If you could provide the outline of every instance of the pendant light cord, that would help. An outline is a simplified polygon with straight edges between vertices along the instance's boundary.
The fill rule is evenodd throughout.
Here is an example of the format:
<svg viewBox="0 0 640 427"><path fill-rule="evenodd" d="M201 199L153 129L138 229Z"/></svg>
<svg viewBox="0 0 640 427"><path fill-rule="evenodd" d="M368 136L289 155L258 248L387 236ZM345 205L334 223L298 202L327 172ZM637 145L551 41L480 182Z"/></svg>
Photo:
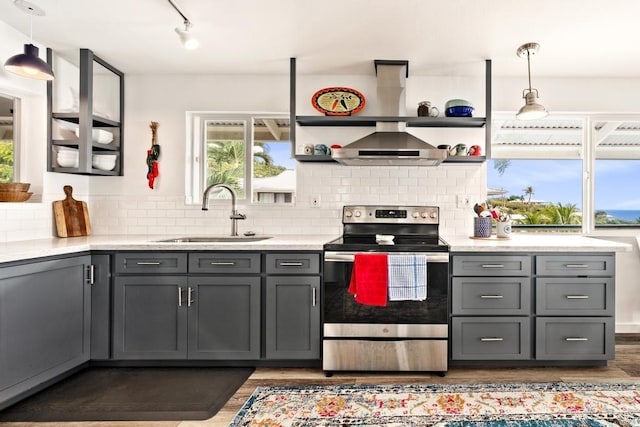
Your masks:
<svg viewBox="0 0 640 427"><path fill-rule="evenodd" d="M171 5L180 15L183 19L185 24L189 23L190 25L190 20L183 14L177 6L172 0L168 0L168 1Z"/></svg>
<svg viewBox="0 0 640 427"><path fill-rule="evenodd" d="M528 72L528 78L529 88L529 92L532 92L531 78L530 63L530 54L529 50L527 50L527 54Z"/></svg>

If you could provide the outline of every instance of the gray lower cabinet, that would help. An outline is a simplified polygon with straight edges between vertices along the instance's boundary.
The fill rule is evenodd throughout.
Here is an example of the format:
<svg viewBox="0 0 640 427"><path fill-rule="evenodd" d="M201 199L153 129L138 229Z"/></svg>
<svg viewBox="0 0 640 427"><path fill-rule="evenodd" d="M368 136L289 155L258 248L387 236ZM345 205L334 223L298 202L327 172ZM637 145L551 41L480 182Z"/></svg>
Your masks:
<svg viewBox="0 0 640 427"><path fill-rule="evenodd" d="M266 339L266 358L271 359L320 359L320 278L316 276L269 276L266 280L266 310L265 327Z"/></svg>
<svg viewBox="0 0 640 427"><path fill-rule="evenodd" d="M531 358L531 330L529 317L486 317L456 317L452 319L452 327L454 332L452 336L452 359L469 360L522 360Z"/></svg>
<svg viewBox="0 0 640 427"><path fill-rule="evenodd" d="M320 252L294 252L209 251L205 252L123 252L114 254L112 359L147 360L187 359L194 360L315 360L320 358Z"/></svg>
<svg viewBox="0 0 640 427"><path fill-rule="evenodd" d="M187 355L187 304L185 291L187 284L187 276L176 276L147 275L143 276L119 276L114 279L113 359L184 359Z"/></svg>
<svg viewBox="0 0 640 427"><path fill-rule="evenodd" d="M531 255L495 255L454 255L452 262L451 297L451 360L523 360L530 359L532 355L531 342Z"/></svg>
<svg viewBox="0 0 640 427"><path fill-rule="evenodd" d="M611 254L559 254L555 256L539 255L535 259L536 337L535 353L536 359L547 360L610 360L615 358L615 327L614 323L615 307L615 256Z"/></svg>
<svg viewBox="0 0 640 427"><path fill-rule="evenodd" d="M111 352L111 294L112 290L111 283L111 267L109 254L92 254L91 261L93 268L93 284L91 288L91 360L109 360Z"/></svg>
<svg viewBox="0 0 640 427"><path fill-rule="evenodd" d="M261 315L260 305L261 291L261 278L248 276L223 276L221 277L189 277L187 292L188 318L188 345L187 356L191 359L218 359L223 360L260 359L260 337Z"/></svg>
<svg viewBox="0 0 640 427"><path fill-rule="evenodd" d="M92 259L88 255L3 267L0 271L0 410L37 389L49 380L87 362L90 356L91 288L87 272Z"/></svg>
<svg viewBox="0 0 640 427"><path fill-rule="evenodd" d="M115 359L157 360L172 359L256 359L260 357L260 277L213 277L155 276L118 276L114 282L114 300L113 355Z"/></svg>
<svg viewBox="0 0 640 427"><path fill-rule="evenodd" d="M615 339L614 322L612 317L536 317L536 358L543 360L606 360L614 358L615 348Z"/></svg>
<svg viewBox="0 0 640 427"><path fill-rule="evenodd" d="M614 318L615 308L615 259L613 254L572 253L518 254L488 254L454 254L452 262L451 297L451 338L452 360L479 360L605 361L614 358L615 344Z"/></svg>

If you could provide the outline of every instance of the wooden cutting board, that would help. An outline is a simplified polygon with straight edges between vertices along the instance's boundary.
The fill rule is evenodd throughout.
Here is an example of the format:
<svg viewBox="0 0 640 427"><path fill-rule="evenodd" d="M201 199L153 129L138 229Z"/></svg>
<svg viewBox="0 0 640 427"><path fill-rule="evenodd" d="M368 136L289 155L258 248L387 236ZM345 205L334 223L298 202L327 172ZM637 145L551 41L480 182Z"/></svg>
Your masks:
<svg viewBox="0 0 640 427"><path fill-rule="evenodd" d="M80 201L73 199L72 194L73 188L66 184L63 188L66 195L64 200L53 202L53 207L58 237L71 237L86 236L91 234L91 228L87 206L86 202Z"/></svg>

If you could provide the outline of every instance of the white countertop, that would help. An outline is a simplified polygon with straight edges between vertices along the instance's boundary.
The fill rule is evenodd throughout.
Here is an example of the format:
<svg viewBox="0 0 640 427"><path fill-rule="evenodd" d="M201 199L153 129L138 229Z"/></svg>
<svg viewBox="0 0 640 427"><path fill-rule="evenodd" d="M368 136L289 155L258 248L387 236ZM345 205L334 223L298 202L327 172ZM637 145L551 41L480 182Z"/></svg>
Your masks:
<svg viewBox="0 0 640 427"><path fill-rule="evenodd" d="M490 238L455 237L449 238L443 236L444 240L449 243L451 252L481 251L486 252L510 252L514 251L527 252L604 252L631 251L632 245L598 238L578 235L552 234L541 234L513 233L510 239L498 238L494 235Z"/></svg>
<svg viewBox="0 0 640 427"><path fill-rule="evenodd" d="M47 256L60 255L91 250L167 250L171 251L246 250L314 250L321 251L324 244L338 237L334 235L277 235L265 240L254 242L226 242L204 243L200 242L186 243L157 242L161 240L184 237L183 235L160 235L156 236L138 235L101 235L81 237L45 239L0 243L0 263Z"/></svg>
<svg viewBox="0 0 640 427"><path fill-rule="evenodd" d="M146 250L191 251L226 250L310 250L321 251L324 244L338 237L334 235L276 235L269 239L257 242L183 243L157 242L159 240L183 237L165 235L157 236L135 235L105 235L83 237L42 239L0 243L0 263L73 253L92 250ZM450 244L452 252L506 252L552 252L607 252L628 251L632 249L631 245L597 238L569 235L558 235L540 234L532 235L515 233L511 239L498 239L494 237L487 239L475 239L464 237L442 237Z"/></svg>

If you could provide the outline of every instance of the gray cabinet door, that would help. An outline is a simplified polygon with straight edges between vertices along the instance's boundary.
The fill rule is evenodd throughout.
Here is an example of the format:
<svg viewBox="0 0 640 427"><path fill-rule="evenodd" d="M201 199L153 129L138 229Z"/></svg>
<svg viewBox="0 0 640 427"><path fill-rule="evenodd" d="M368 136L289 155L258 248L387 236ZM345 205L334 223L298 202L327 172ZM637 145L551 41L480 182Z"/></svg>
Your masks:
<svg viewBox="0 0 640 427"><path fill-rule="evenodd" d="M531 350L530 319L526 317L453 317L452 322L452 360L518 360L531 358Z"/></svg>
<svg viewBox="0 0 640 427"><path fill-rule="evenodd" d="M319 274L320 270L320 254L316 253L267 253L265 257L266 269L267 274L287 275L292 274L300 275L303 274Z"/></svg>
<svg viewBox="0 0 640 427"><path fill-rule="evenodd" d="M269 276L266 282L266 358L271 359L319 359L320 339L320 279L316 276Z"/></svg>
<svg viewBox="0 0 640 427"><path fill-rule="evenodd" d="M224 277L189 277L187 299L189 307L189 318L188 358L193 359L260 359L260 315L261 277L226 276Z"/></svg>
<svg viewBox="0 0 640 427"><path fill-rule="evenodd" d="M571 317L567 318L549 317L537 317L536 322L536 359L549 360L600 360L615 359L615 343L614 322L612 317Z"/></svg>
<svg viewBox="0 0 640 427"><path fill-rule="evenodd" d="M110 263L110 256L103 254L94 254L91 258L93 269L93 283L91 287L91 360L102 360L109 359L110 355L111 302Z"/></svg>
<svg viewBox="0 0 640 427"><path fill-rule="evenodd" d="M613 316L615 311L614 278L555 278L536 278L536 314L550 316Z"/></svg>
<svg viewBox="0 0 640 427"><path fill-rule="evenodd" d="M261 272L261 254L248 252L210 252L206 253L193 253L189 254L189 273L204 273L227 274L249 274Z"/></svg>
<svg viewBox="0 0 640 427"><path fill-rule="evenodd" d="M529 276L531 273L531 256L527 255L454 255L452 263L452 275L457 276Z"/></svg>
<svg viewBox="0 0 640 427"><path fill-rule="evenodd" d="M531 290L531 279L527 277L453 277L452 282L452 314L457 315L530 315Z"/></svg>
<svg viewBox="0 0 640 427"><path fill-rule="evenodd" d="M187 279L183 276L124 276L116 277L114 281L113 340L112 346L114 359L185 359L187 354L187 304L186 297Z"/></svg>
<svg viewBox="0 0 640 427"><path fill-rule="evenodd" d="M124 252L115 254L114 268L116 274L178 274L187 272L187 253L144 252Z"/></svg>
<svg viewBox="0 0 640 427"><path fill-rule="evenodd" d="M0 409L8 405L16 395L23 393L89 360L90 350L91 292L86 277L86 267L91 263L89 255L71 258L38 262L0 269Z"/></svg>
<svg viewBox="0 0 640 427"><path fill-rule="evenodd" d="M615 255L587 255L579 254L577 255L540 255L536 256L536 274L539 276L615 276Z"/></svg>

